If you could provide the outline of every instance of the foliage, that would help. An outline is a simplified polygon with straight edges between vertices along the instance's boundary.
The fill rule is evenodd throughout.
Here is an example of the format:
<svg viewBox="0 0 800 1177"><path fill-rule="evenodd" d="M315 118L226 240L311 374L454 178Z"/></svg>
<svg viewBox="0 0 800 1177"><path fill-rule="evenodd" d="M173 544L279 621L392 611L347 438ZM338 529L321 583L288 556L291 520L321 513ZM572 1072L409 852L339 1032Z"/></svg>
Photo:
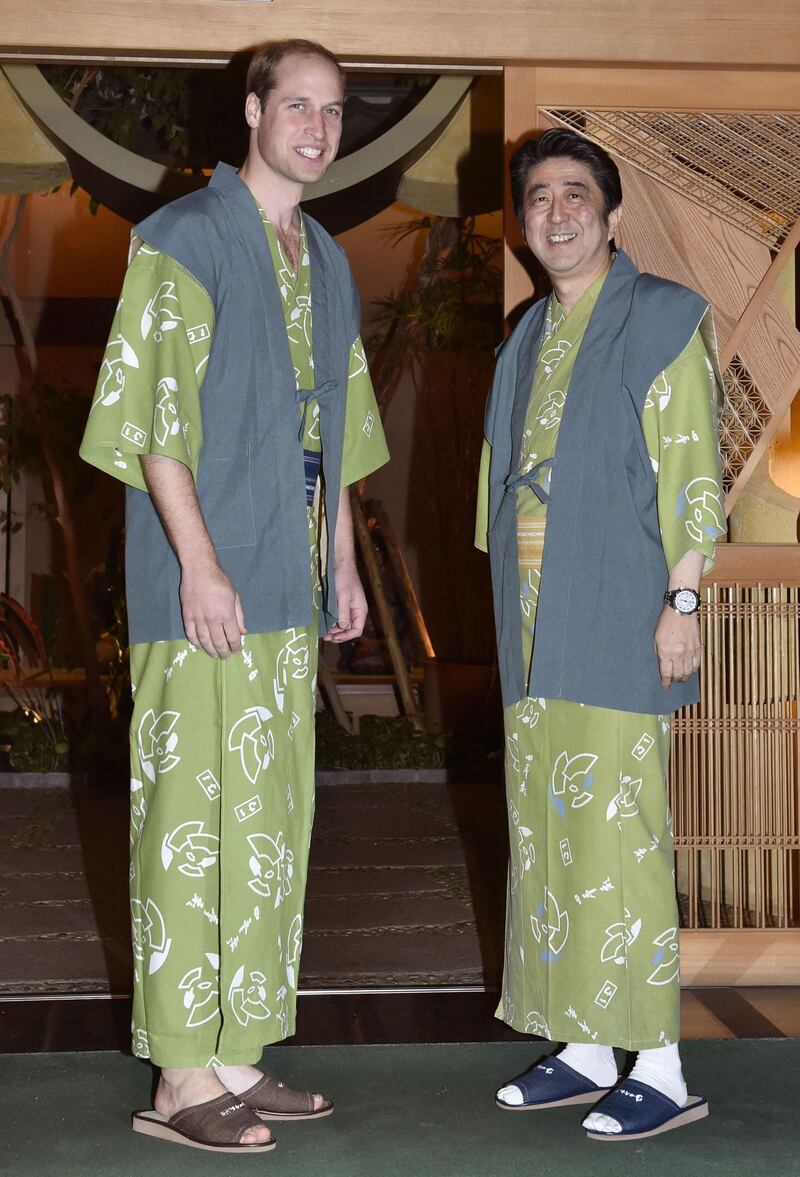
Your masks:
<svg viewBox="0 0 800 1177"><path fill-rule="evenodd" d="M376 301L375 329L370 338L371 349L380 355L381 364L391 371L401 370L414 363L423 364L431 352L461 352L490 354L499 341L502 330L502 316L500 303L502 276L500 267L501 241L477 232L475 217L456 219L426 216L388 228L387 234L395 245L410 235L422 235L423 252L412 278L398 294Z"/></svg>
<svg viewBox="0 0 800 1177"><path fill-rule="evenodd" d="M38 397L0 395L0 488L7 493L25 472L43 476L43 486L49 486L48 471L43 451L41 430L38 415L40 411L46 414L48 430L58 441L65 487L72 503L87 496L95 477L94 468L81 461L78 452L92 394L64 380L60 387L44 384L37 386ZM22 524L21 520L9 520L4 511L0 516L0 530L18 531ZM56 515L55 503L50 499L36 506L46 517L54 519Z"/></svg>
<svg viewBox="0 0 800 1177"><path fill-rule="evenodd" d="M214 166L219 159L238 159L245 154L247 129L242 116L241 102L243 65L236 63L224 70L204 70L162 67L150 69L60 66L45 67L43 73L64 101L94 128L124 148L178 167L201 168Z"/></svg>
<svg viewBox="0 0 800 1177"><path fill-rule="evenodd" d="M488 570L485 559L474 552L472 537L486 395L491 376L494 348L502 338L500 240L478 233L475 218L444 218L428 216L399 225L391 232L395 242L414 235L415 257L402 290L377 303L376 327L368 339L372 373L383 415L406 377L415 392L413 451L415 455L415 473L409 484L408 542L416 548L426 620L438 656L463 661L489 662L494 655Z"/></svg>
<svg viewBox="0 0 800 1177"><path fill-rule="evenodd" d="M317 716L316 731L316 767L320 770L427 769L444 767L447 740L443 737L415 731L412 722L404 717L363 716L360 721L358 735L350 735L343 729L330 712L326 711Z"/></svg>
<svg viewBox="0 0 800 1177"><path fill-rule="evenodd" d="M18 771L58 771L66 767L69 745L60 698L53 686L51 669L41 632L33 620L17 601L5 594L0 594L0 654L10 675L5 685L18 709L10 713L0 713L0 730L10 748L9 756L12 767ZM45 680L44 685L24 681L25 671L38 671Z"/></svg>

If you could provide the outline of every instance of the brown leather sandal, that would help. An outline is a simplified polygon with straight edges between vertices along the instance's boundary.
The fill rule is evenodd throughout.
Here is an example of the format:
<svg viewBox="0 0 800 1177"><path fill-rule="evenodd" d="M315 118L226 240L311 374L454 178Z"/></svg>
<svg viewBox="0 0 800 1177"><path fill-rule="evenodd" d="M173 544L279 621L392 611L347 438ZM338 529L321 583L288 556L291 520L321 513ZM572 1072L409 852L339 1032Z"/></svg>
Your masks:
<svg viewBox="0 0 800 1177"><path fill-rule="evenodd" d="M261 1153L274 1150L277 1144L274 1139L264 1143L241 1143L241 1138L248 1129L261 1127L260 1118L243 1102L243 1098L226 1093L212 1100L183 1109L169 1118L153 1109L134 1112L132 1118L132 1130L160 1139L194 1148L223 1153Z"/></svg>
<svg viewBox="0 0 800 1177"><path fill-rule="evenodd" d="M291 1089L271 1076L265 1075L252 1087L239 1095L239 1098L263 1120L299 1120L321 1118L331 1114L333 1110L333 1102L326 1099L320 1108L314 1108L313 1093Z"/></svg>

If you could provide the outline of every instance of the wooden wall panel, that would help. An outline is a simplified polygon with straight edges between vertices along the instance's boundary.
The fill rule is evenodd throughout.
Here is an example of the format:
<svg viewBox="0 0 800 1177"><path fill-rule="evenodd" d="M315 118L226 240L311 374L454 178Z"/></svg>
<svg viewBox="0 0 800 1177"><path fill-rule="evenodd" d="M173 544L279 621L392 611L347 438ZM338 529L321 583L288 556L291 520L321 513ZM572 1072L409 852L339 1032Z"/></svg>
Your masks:
<svg viewBox="0 0 800 1177"><path fill-rule="evenodd" d="M349 0L345 6L326 0L274 0L269 4L246 0L58 0L0 0L0 37L6 49L102 51L161 54L232 54L267 39L312 35L341 56L354 59L500 63L563 62L691 63L736 66L795 66L800 58L800 18L795 0L772 0L767 18L762 7L751 0L676 0L655 5L651 0L605 0L600 10L593 0L562 0L556 12L549 0L496 0L491 4L477 4L472 0L407 0L399 8L395 0Z"/></svg>

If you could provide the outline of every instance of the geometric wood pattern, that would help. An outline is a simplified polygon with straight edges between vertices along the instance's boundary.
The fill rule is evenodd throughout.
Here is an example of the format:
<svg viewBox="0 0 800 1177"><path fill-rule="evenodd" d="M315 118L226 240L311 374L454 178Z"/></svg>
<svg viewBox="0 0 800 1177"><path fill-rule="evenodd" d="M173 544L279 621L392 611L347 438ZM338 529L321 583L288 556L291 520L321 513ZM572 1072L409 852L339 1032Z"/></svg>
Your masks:
<svg viewBox="0 0 800 1177"><path fill-rule="evenodd" d="M569 110L546 110L561 123L591 137L647 174L776 250L794 223L800 218L800 188L797 163L800 158L800 113L593 109Z"/></svg>
<svg viewBox="0 0 800 1177"><path fill-rule="evenodd" d="M727 494L744 468L771 417L771 410L762 397L739 356L734 356L724 374L725 400L723 412L719 424L719 432L723 471L723 490Z"/></svg>
<svg viewBox="0 0 800 1177"><path fill-rule="evenodd" d="M570 126L613 153L621 174L624 196L622 220L615 238L640 267L700 291L713 306L725 384L733 399L721 423L720 439L725 473L726 513L730 512L784 419L800 387L800 335L776 290L776 280L794 252L800 231L800 115L714 113L657 111L562 110L539 108L540 124ZM771 247L781 246L774 259Z"/></svg>

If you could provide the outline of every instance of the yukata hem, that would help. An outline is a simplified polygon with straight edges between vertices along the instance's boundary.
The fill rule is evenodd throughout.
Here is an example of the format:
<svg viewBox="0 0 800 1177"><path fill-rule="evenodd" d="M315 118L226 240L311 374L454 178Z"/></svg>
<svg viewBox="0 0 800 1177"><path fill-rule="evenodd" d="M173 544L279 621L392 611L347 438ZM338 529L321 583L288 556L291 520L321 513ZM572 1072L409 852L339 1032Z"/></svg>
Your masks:
<svg viewBox="0 0 800 1177"><path fill-rule="evenodd" d="M571 1021L562 1025L557 1024L548 1024L551 1031L549 1036L534 1034L527 1030L524 1023L504 1017L502 1013L497 1010L495 1017L509 1026L517 1032L521 1034L556 1043L578 1042L575 1023ZM659 1048L665 1045L664 1036L657 1038L649 1038L635 1040L616 1038L596 1044L631 1051ZM673 1042L679 1042L679 1033L676 1032ZM594 1044L591 1040L588 1044Z"/></svg>
<svg viewBox="0 0 800 1177"><path fill-rule="evenodd" d="M295 1034L295 1018L288 1018L286 1033L265 1034L261 1039L229 1048L216 1049L213 1040L202 1051L184 1036L156 1035L148 1034L148 1052L143 1051L140 1043L133 1043L136 1057L149 1060L158 1068L205 1068L211 1065L233 1066L258 1064L266 1047L281 1042Z"/></svg>

